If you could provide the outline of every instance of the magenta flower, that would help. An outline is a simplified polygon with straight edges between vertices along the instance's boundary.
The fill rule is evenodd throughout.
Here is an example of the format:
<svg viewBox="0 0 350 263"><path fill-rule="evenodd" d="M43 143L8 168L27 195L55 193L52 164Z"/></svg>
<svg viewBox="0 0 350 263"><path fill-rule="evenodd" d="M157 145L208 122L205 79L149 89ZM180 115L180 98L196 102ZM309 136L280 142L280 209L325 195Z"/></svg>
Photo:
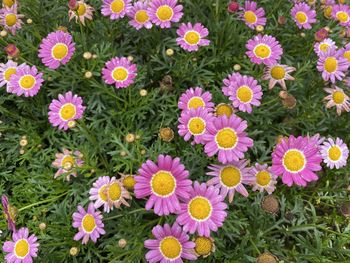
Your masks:
<svg viewBox="0 0 350 263"><path fill-rule="evenodd" d="M144 242L144 246L150 250L145 256L147 261L151 263L162 262L179 263L184 261L181 259L194 260L198 258L190 251L195 247L195 243L189 240L189 237L176 222L171 226L166 223L163 227L159 225L155 226L152 230L152 234L157 239L149 239Z"/></svg>
<svg viewBox="0 0 350 263"><path fill-rule="evenodd" d="M205 92L203 92L202 88L198 87L194 87L196 88L190 88L184 93L181 96L178 103L178 108L182 110L197 109L195 108L201 107L206 109L209 111L213 111L214 105L215 104L211 102L212 97L211 93L209 91Z"/></svg>
<svg viewBox="0 0 350 263"><path fill-rule="evenodd" d="M251 113L252 111L252 105L256 106L260 106L263 93L262 92L262 88L254 78L250 76L241 75L237 75L236 80L232 82L231 86L227 87L229 88L224 91L232 102L233 106L241 111Z"/></svg>
<svg viewBox="0 0 350 263"><path fill-rule="evenodd" d="M249 173L251 168L247 167L248 161L243 159L243 160L231 162L225 165L213 165L207 166L211 171L206 174L214 177L208 181L206 185L213 185L220 190L220 194L224 197L229 196L229 203L233 202L234 195L236 191L245 197L249 195L244 185L251 185L255 180L255 176Z"/></svg>
<svg viewBox="0 0 350 263"><path fill-rule="evenodd" d="M203 143L203 136L206 132L206 128L208 123L212 121L213 115L204 108L200 107L199 108L187 110L182 111L181 115L179 119L178 132L180 136L184 137L184 141L188 141L192 136L194 140L193 143L198 144Z"/></svg>
<svg viewBox="0 0 350 263"><path fill-rule="evenodd" d="M291 15L296 24L299 28L300 29L304 28L305 29L311 29L312 27L311 25L317 22L316 17L316 11L311 9L309 5L305 3L298 3L294 5L294 6L291 10Z"/></svg>
<svg viewBox="0 0 350 263"><path fill-rule="evenodd" d="M50 122L54 127L58 126L58 128L66 130L71 127L73 121L73 124L77 119L81 119L83 115L85 108L83 105L83 101L81 97L75 95L70 91L63 95L59 93L58 100L54 99L49 106L49 114L48 112Z"/></svg>
<svg viewBox="0 0 350 263"><path fill-rule="evenodd" d="M244 154L249 148L253 146L253 140L247 136L245 131L244 131L247 127L247 122L243 120L234 114L232 114L229 118L225 115L214 118L212 122L208 123L207 129L207 133L203 137L205 141L205 153L210 157L211 157L218 153L218 160L224 164L244 158Z"/></svg>
<svg viewBox="0 0 350 263"><path fill-rule="evenodd" d="M153 206L155 214L160 216L178 212L180 209L180 199L185 199L189 197L189 192L191 188L192 181L188 179L189 173L181 163L179 158L174 159L168 155L159 155L157 164L150 160L144 162L139 170L139 176L135 176L136 183L134 187L134 190L136 198L143 198L149 196L149 198L146 204L146 210L150 210Z"/></svg>
<svg viewBox="0 0 350 263"><path fill-rule="evenodd" d="M246 47L249 50L245 53L250 59L252 63L259 64L263 63L268 66L276 63L280 59L282 54L283 54L283 50L281 46L274 36L264 35L263 36L259 34L252 39L248 40Z"/></svg>
<svg viewBox="0 0 350 263"><path fill-rule="evenodd" d="M323 99L327 101L326 108L336 107L336 111L339 116L340 116L343 111L349 112L350 110L350 100L349 95L345 94L344 90L336 86L333 88L326 88L324 89L329 95Z"/></svg>
<svg viewBox="0 0 350 263"><path fill-rule="evenodd" d="M277 182L277 175L276 175L271 171L271 167L270 167L266 164L262 165L258 163L257 163L251 168L250 172L254 177L255 179L253 185L253 191L258 191L262 192L265 190L268 194L272 194L275 191Z"/></svg>
<svg viewBox="0 0 350 263"><path fill-rule="evenodd" d="M75 44L73 41L72 36L68 33L58 30L59 31L52 32L45 38L41 42L39 50L39 55L38 55L41 59L43 64L51 69L57 69L60 65L64 65L68 63L73 55L75 48Z"/></svg>
<svg viewBox="0 0 350 263"><path fill-rule="evenodd" d="M177 1L175 0L153 0L149 3L148 14L152 22L156 25L161 27L162 28L170 28L171 26L171 22L179 22L183 15L183 6L181 5L177 5Z"/></svg>
<svg viewBox="0 0 350 263"><path fill-rule="evenodd" d="M6 88L7 92L11 92L12 90L10 83L10 77L16 73L17 71L17 67L18 67L17 63L11 60L9 60L4 64L5 63L0 63L0 87L2 87L6 85Z"/></svg>
<svg viewBox="0 0 350 263"><path fill-rule="evenodd" d="M328 51L324 53L320 53L320 55L317 64L317 68L319 72L322 72L322 78L326 81L330 81L334 83L338 80L342 80L345 76L345 74L348 69L350 65L350 64L347 59L341 56L339 52L338 52L334 49L328 49Z"/></svg>
<svg viewBox="0 0 350 263"><path fill-rule="evenodd" d="M338 21L341 26L346 26L347 28L350 24L350 9L348 5L343 4L339 4L337 5L333 5L332 8L332 18Z"/></svg>
<svg viewBox="0 0 350 263"><path fill-rule="evenodd" d="M16 214L15 216L16 210L14 207L10 206L8 199L6 195L2 195L1 199L2 203L3 209L4 214L7 221L8 229L14 232L16 232L16 227L15 220Z"/></svg>
<svg viewBox="0 0 350 263"><path fill-rule="evenodd" d="M336 50L337 48L336 44L332 39L328 38L327 38L320 42L316 42L314 45L314 51L317 55L318 56L322 55L320 54L324 54L329 50Z"/></svg>
<svg viewBox="0 0 350 263"><path fill-rule="evenodd" d="M59 176L63 174L67 177L66 178L68 182L70 180L70 176L76 177L77 175L77 170L76 168L82 167L84 161L82 160L82 156L81 152L77 151L72 152L66 149L63 149L63 153L56 153L56 158L54 162L52 164L53 167L58 168L58 170L55 174L54 177L55 179L59 177Z"/></svg>
<svg viewBox="0 0 350 263"><path fill-rule="evenodd" d="M20 228L17 232L13 232L12 237L12 241L7 241L3 244L3 248L2 248L5 253L9 253L5 257L7 263L31 263L37 255L39 244L37 241L37 237L33 234L29 236L29 232L28 228Z"/></svg>
<svg viewBox="0 0 350 263"><path fill-rule="evenodd" d="M227 215L226 211L227 205L223 202L224 198L223 196L219 194L219 189L217 189L212 186L208 187L205 183L199 184L196 180L192 189L192 187L189 198L187 198L186 202L181 204L181 210L178 214L178 217L176 218L176 222L183 226L183 230L192 234L196 232L201 236L209 237L211 231L217 232L218 228L222 226L225 219Z"/></svg>
<svg viewBox="0 0 350 263"><path fill-rule="evenodd" d="M40 89L42 84L44 81L42 77L44 73L39 73L36 67L34 66L31 67L27 65L22 65L16 69L16 73L11 75L10 80L10 86L11 92L19 96L23 95L26 97L30 96L30 97L34 96L38 93Z"/></svg>
<svg viewBox="0 0 350 263"><path fill-rule="evenodd" d="M305 187L309 182L318 180L318 176L314 172L321 170L321 164L322 159L317 146L312 142L310 142L309 138L300 136L296 138L291 136L287 139L283 139L275 148L272 154L272 167L271 171L278 176L282 176L282 180L284 184L291 186L294 184Z"/></svg>
<svg viewBox="0 0 350 263"><path fill-rule="evenodd" d="M245 1L245 3L244 8L240 8L243 12L244 13L240 15L240 17L245 23L249 28L254 29L258 26L265 26L266 24L265 12L263 8L262 7L258 8L257 7L257 3L253 1Z"/></svg>
<svg viewBox="0 0 350 263"><path fill-rule="evenodd" d="M226 79L223 80L224 86L222 87L222 91L225 96L230 96L229 93L231 90L231 88L230 88L238 79L238 78L242 76L241 74L237 72L233 72L233 73L228 75Z"/></svg>
<svg viewBox="0 0 350 263"><path fill-rule="evenodd" d="M338 138L337 137L334 141L332 138L328 138L327 140L323 142L323 144L320 148L321 155L326 166L330 168L331 169L335 169L333 168L339 169L345 166L346 166L348 157L349 155L349 150L347 146L343 141L342 139Z"/></svg>
<svg viewBox="0 0 350 263"><path fill-rule="evenodd" d="M102 15L106 16L110 16L110 19L113 20L119 19L124 17L130 10L132 6L131 4L131 0L103 0L103 3L101 11Z"/></svg>
<svg viewBox="0 0 350 263"><path fill-rule="evenodd" d="M127 14L130 19L129 24L138 30L144 27L148 29L152 28L153 25L147 12L148 5L147 2L140 1L136 1L133 5L130 9L130 10Z"/></svg>
<svg viewBox="0 0 350 263"><path fill-rule="evenodd" d="M343 48L338 51L339 53L339 55L348 60L349 64L350 62L350 43L346 44Z"/></svg>
<svg viewBox="0 0 350 263"><path fill-rule="evenodd" d="M20 29L23 23L21 19L25 16L17 13L17 4L15 4L10 7L6 6L6 5L1 9L0 16L0 23L4 28L5 30L9 31L14 35L15 35L17 30Z"/></svg>
<svg viewBox="0 0 350 263"><path fill-rule="evenodd" d="M73 19L75 19L76 23L79 21L84 27L85 25L85 19L90 20L92 20L94 8L91 6L85 3L85 0L80 0L78 1L77 2L77 6L78 5L76 10L71 10L71 8L68 12L69 20L70 21Z"/></svg>
<svg viewBox="0 0 350 263"><path fill-rule="evenodd" d="M104 81L108 84L114 84L117 89L121 88L125 88L129 86L134 83L134 80L137 75L137 69L136 65L131 63L127 58L123 57L116 57L105 63L105 67L102 71Z"/></svg>
<svg viewBox="0 0 350 263"><path fill-rule="evenodd" d="M82 239L82 244L87 244L90 238L95 244L100 235L105 234L104 225L102 221L103 217L100 211L95 211L93 203L89 203L87 211L80 205L77 207L78 211L73 214L73 222L72 226L75 228L78 228L78 233L74 237L75 242Z"/></svg>
<svg viewBox="0 0 350 263"><path fill-rule="evenodd" d="M201 23L197 23L193 25L190 23L186 23L188 24L183 23L179 28L177 31L177 35L179 36L176 40L178 45L182 47L185 50L190 51L188 52L198 51L200 45L201 46L207 46L210 44L210 40L205 39L208 35L209 34L208 29L204 27Z"/></svg>

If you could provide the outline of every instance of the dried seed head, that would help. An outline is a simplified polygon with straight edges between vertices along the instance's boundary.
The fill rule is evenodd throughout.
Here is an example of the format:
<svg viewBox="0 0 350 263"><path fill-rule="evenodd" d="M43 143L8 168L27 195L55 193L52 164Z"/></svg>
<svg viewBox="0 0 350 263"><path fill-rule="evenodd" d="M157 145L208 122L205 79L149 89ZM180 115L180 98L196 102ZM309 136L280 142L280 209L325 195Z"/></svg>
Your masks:
<svg viewBox="0 0 350 263"><path fill-rule="evenodd" d="M275 214L278 213L279 209L279 202L277 198L273 195L269 195L265 197L264 197L261 202L261 208L266 212L271 214Z"/></svg>
<svg viewBox="0 0 350 263"><path fill-rule="evenodd" d="M171 128L167 127L163 128L161 128L159 132L159 136L161 139L162 140L166 142L170 142L174 137L174 132Z"/></svg>
<svg viewBox="0 0 350 263"><path fill-rule="evenodd" d="M159 82L161 92L162 91L171 91L173 90L173 86L172 77L169 75L165 75L162 80L162 81Z"/></svg>
<svg viewBox="0 0 350 263"><path fill-rule="evenodd" d="M256 260L256 263L278 263L278 261L277 257L272 254L268 252L266 252L260 255L259 256Z"/></svg>
<svg viewBox="0 0 350 263"><path fill-rule="evenodd" d="M282 25L286 24L287 20L285 16L279 16L278 18L278 22L281 26Z"/></svg>
<svg viewBox="0 0 350 263"><path fill-rule="evenodd" d="M283 90L279 92L279 97L283 99L286 99L288 96L288 92Z"/></svg>
<svg viewBox="0 0 350 263"><path fill-rule="evenodd" d="M340 209L341 214L346 217L350 217L350 202L346 202L341 204L339 209Z"/></svg>
<svg viewBox="0 0 350 263"><path fill-rule="evenodd" d="M289 94L288 95L285 99L282 100L282 104L287 108L289 109L293 109L296 105L297 101L296 101L295 97Z"/></svg>

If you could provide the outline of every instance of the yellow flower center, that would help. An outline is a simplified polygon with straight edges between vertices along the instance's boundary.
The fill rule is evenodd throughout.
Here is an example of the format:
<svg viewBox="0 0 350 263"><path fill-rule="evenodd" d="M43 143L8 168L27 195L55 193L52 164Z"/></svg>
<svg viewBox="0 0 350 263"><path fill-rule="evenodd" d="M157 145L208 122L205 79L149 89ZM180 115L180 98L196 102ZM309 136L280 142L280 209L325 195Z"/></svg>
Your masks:
<svg viewBox="0 0 350 263"><path fill-rule="evenodd" d="M106 184L102 186L101 186L98 191L98 193L99 197L102 201L107 202L107 198L108 200L106 193L107 184Z"/></svg>
<svg viewBox="0 0 350 263"><path fill-rule="evenodd" d="M296 13L295 18L300 24L302 24L306 23L308 19L307 15L303 12L300 11Z"/></svg>
<svg viewBox="0 0 350 263"><path fill-rule="evenodd" d="M12 7L14 3L14 0L4 0L2 1L4 5L8 7Z"/></svg>
<svg viewBox="0 0 350 263"><path fill-rule="evenodd" d="M176 182L174 177L170 172L161 170L154 174L151 181L151 187L153 192L158 195L162 197L166 197L172 194L175 190L176 186Z"/></svg>
<svg viewBox="0 0 350 263"><path fill-rule="evenodd" d="M332 57L328 57L325 61L324 66L324 68L328 73L332 73L336 71L337 69L338 62L337 62L336 58Z"/></svg>
<svg viewBox="0 0 350 263"><path fill-rule="evenodd" d="M184 37L184 39L188 44L193 45L197 45L200 40L200 36L198 32L194 31L190 31L186 32L186 33Z"/></svg>
<svg viewBox="0 0 350 263"><path fill-rule="evenodd" d="M110 8L112 12L117 14L123 11L125 6L125 4L123 0L115 0L111 3Z"/></svg>
<svg viewBox="0 0 350 263"><path fill-rule="evenodd" d="M215 111L217 116L227 115L225 116L230 117L232 115L233 111L232 107L230 105L226 104L220 104L216 107L216 111Z"/></svg>
<svg viewBox="0 0 350 263"><path fill-rule="evenodd" d="M79 3L77 11L78 15L79 16L83 16L86 12L86 5L83 3Z"/></svg>
<svg viewBox="0 0 350 263"><path fill-rule="evenodd" d="M252 24L256 23L257 19L257 17L253 11L246 11L244 14L244 18L247 23Z"/></svg>
<svg viewBox="0 0 350 263"><path fill-rule="evenodd" d="M14 248L14 252L17 258L22 258L26 257L29 252L29 248L30 248L28 241L25 239L21 239L17 241Z"/></svg>
<svg viewBox="0 0 350 263"><path fill-rule="evenodd" d="M180 242L175 237L169 236L167 237L165 237L160 243L160 250L164 257L171 260L175 259L179 257L182 251L182 246Z"/></svg>
<svg viewBox="0 0 350 263"><path fill-rule="evenodd" d="M119 200L121 196L122 190L119 184L115 182L110 185L109 184L108 191L108 196L110 200L114 202L115 201Z"/></svg>
<svg viewBox="0 0 350 263"><path fill-rule="evenodd" d="M256 176L257 184L259 184L261 186L266 186L270 183L271 179L271 176L269 172L267 171L262 171L258 172Z"/></svg>
<svg viewBox="0 0 350 263"><path fill-rule="evenodd" d="M336 13L336 17L340 22L345 23L349 21L349 16L346 12L342 11L340 11Z"/></svg>
<svg viewBox="0 0 350 263"><path fill-rule="evenodd" d="M319 49L323 52L326 52L330 46L326 43L323 43L319 45Z"/></svg>
<svg viewBox="0 0 350 263"><path fill-rule="evenodd" d="M173 10L170 6L166 5L162 5L157 9L156 14L159 20L164 21L168 21L172 19L173 15Z"/></svg>
<svg viewBox="0 0 350 263"><path fill-rule="evenodd" d="M335 146L330 147L330 149L328 151L329 158L333 161L338 161L342 155L342 153L339 147L340 146L333 145Z"/></svg>
<svg viewBox="0 0 350 263"><path fill-rule="evenodd" d="M149 17L146 10L141 10L137 11L135 15L135 19L137 22L142 24L148 21L149 19Z"/></svg>
<svg viewBox="0 0 350 263"><path fill-rule="evenodd" d="M332 13L333 8L331 7L333 6L327 6L324 10L324 15L326 18L330 18Z"/></svg>
<svg viewBox="0 0 350 263"><path fill-rule="evenodd" d="M290 150L289 150L285 153L282 161L285 168L290 172L297 172L302 171L306 163L306 160L304 154L298 150L292 150L294 149Z"/></svg>
<svg viewBox="0 0 350 263"><path fill-rule="evenodd" d="M14 74L16 74L16 68L8 68L4 73L4 78L7 82L10 81L10 77Z"/></svg>
<svg viewBox="0 0 350 263"><path fill-rule="evenodd" d="M66 57L68 53L68 49L67 45L66 45L62 43L57 43L52 49L52 56L57 60L61 60Z"/></svg>
<svg viewBox="0 0 350 263"><path fill-rule="evenodd" d="M96 228L96 224L95 219L91 214L87 214L83 217L82 222L82 226L83 230L87 233L91 233Z"/></svg>
<svg viewBox="0 0 350 263"><path fill-rule="evenodd" d="M188 102L188 109L195 109L201 107L205 107L205 103L203 99L200 97L192 97Z"/></svg>
<svg viewBox="0 0 350 263"><path fill-rule="evenodd" d="M19 83L20 81L19 85L20 83L21 88L25 89L29 89L33 88L36 82L36 79L31 75L26 75L22 77L21 76Z"/></svg>
<svg viewBox="0 0 350 263"><path fill-rule="evenodd" d="M350 62L350 51L346 51L346 53L345 51L343 55L344 57L345 58L349 61L347 62Z"/></svg>
<svg viewBox="0 0 350 263"><path fill-rule="evenodd" d="M124 187L126 187L128 189L133 189L136 182L133 176L128 176L123 179L123 183Z"/></svg>
<svg viewBox="0 0 350 263"><path fill-rule="evenodd" d="M190 215L196 220L201 221L208 219L211 214L212 210L212 207L208 199L203 197L197 196L191 200L188 206L188 210Z"/></svg>
<svg viewBox="0 0 350 263"><path fill-rule="evenodd" d="M61 163L61 167L69 167L67 166L73 167L75 163L75 160L73 156L71 155L67 155L62 159Z"/></svg>
<svg viewBox="0 0 350 263"><path fill-rule="evenodd" d="M188 128L190 132L194 135L198 135L202 134L205 130L206 126L206 124L202 118L194 117L195 118L191 118L188 124Z"/></svg>
<svg viewBox="0 0 350 263"><path fill-rule="evenodd" d="M196 253L200 255L201 256L209 255L212 250L213 244L210 238L199 236L201 237L197 237L194 242L195 242L195 249Z"/></svg>
<svg viewBox="0 0 350 263"><path fill-rule="evenodd" d="M229 128L223 128L225 129L221 129L216 135L215 139L219 147L222 148L226 149L233 148L235 147L238 141L238 138L236 133L233 129Z"/></svg>
<svg viewBox="0 0 350 263"><path fill-rule="evenodd" d="M15 25L17 21L17 16L14 14L7 14L5 17L5 22L7 26L11 26L10 27Z"/></svg>
<svg viewBox="0 0 350 263"><path fill-rule="evenodd" d="M60 118L66 121L73 118L76 114L76 106L74 104L70 103L65 103L61 108L59 112Z"/></svg>
<svg viewBox="0 0 350 263"><path fill-rule="evenodd" d="M333 92L332 96L334 103L338 104L342 104L343 103L345 99L345 95L344 92L340 91L336 91L334 92Z"/></svg>
<svg viewBox="0 0 350 263"><path fill-rule="evenodd" d="M286 73L284 68L281 66L274 66L271 70L271 74L272 78L276 79L277 80L285 79L284 78Z"/></svg>
<svg viewBox="0 0 350 263"><path fill-rule="evenodd" d="M255 55L259 58L264 59L269 58L271 54L271 50L270 47L265 44L261 44L257 45L254 49L254 51L253 51Z"/></svg>
<svg viewBox="0 0 350 263"><path fill-rule="evenodd" d="M247 86L242 86L240 87L239 87L236 94L237 94L237 97L241 102L246 103L250 102L251 101L253 97L253 93L251 89Z"/></svg>
<svg viewBox="0 0 350 263"><path fill-rule="evenodd" d="M237 185L241 182L241 174L240 170L236 167L232 166L228 166L224 168L223 168L220 173L220 177L222 184L229 188L233 187Z"/></svg>
<svg viewBox="0 0 350 263"><path fill-rule="evenodd" d="M123 67L118 67L114 69L112 73L113 79L116 81L123 81L127 79L128 75L128 71Z"/></svg>

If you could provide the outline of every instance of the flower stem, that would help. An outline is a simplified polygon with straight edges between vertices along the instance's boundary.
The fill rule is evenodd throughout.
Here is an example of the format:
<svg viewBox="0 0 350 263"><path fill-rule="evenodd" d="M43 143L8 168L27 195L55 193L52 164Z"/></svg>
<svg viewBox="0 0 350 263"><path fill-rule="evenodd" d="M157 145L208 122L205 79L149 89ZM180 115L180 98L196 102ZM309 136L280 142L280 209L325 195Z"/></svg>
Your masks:
<svg viewBox="0 0 350 263"><path fill-rule="evenodd" d="M19 212L32 207L46 203L49 203L56 200L57 199L58 199L63 196L64 196L69 192L67 191L59 195L49 199L41 201L34 203L31 204L23 207L18 210Z"/></svg>

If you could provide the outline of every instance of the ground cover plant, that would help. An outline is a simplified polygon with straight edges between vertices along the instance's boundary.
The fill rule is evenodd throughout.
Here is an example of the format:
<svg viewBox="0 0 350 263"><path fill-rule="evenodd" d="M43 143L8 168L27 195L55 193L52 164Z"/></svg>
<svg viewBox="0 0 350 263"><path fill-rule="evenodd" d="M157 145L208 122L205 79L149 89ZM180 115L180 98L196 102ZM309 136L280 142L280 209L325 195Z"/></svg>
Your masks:
<svg viewBox="0 0 350 263"><path fill-rule="evenodd" d="M77 1L3 0L0 15L1 32L0 97L0 183L3 215L0 222L2 251L1 262L262 262L350 262L349 187L348 145L350 138L349 68L350 64L350 3L343 0L300 1L276 0L243 1L205 0L95 0Z"/></svg>

